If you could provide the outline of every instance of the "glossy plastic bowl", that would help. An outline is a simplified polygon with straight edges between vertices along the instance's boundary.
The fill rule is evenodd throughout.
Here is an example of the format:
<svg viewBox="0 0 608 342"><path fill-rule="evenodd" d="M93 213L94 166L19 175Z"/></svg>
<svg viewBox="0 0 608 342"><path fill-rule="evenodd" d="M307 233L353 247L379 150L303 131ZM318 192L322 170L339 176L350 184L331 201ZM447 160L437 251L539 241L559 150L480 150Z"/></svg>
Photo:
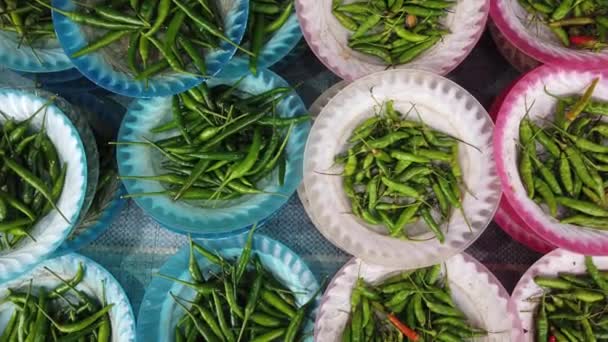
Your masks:
<svg viewBox="0 0 608 342"><path fill-rule="evenodd" d="M182 298L189 299L194 297L194 291L160 277L155 277L147 288L142 302L138 317L137 334L138 341L157 342L172 341L175 325L184 312L172 299L169 292ZM259 234L255 234L253 242L253 253L259 257L262 264L283 284L296 293L296 300L298 305L305 303L317 289L319 285L312 272L303 260L286 246L279 242ZM214 251L225 258L234 258L241 254L247 234L214 240L196 240L210 251ZM185 246L159 269L159 273L184 280L191 281L188 270L189 246ZM204 276L208 276L212 272L216 272L220 270L201 256L195 253L198 262ZM318 303L315 304L310 317L303 328L311 333L304 341L312 342L313 317L315 316Z"/></svg>
<svg viewBox="0 0 608 342"><path fill-rule="evenodd" d="M54 254L61 255L76 251L89 244L107 230L120 213L127 201L121 198L126 192L120 180L114 177L110 181L110 189L103 198L94 198L92 203L99 203L98 207L91 207L87 213L82 217L79 223L65 241ZM66 93L62 95L75 106L80 114L85 117L95 133L98 146L102 147L110 141L114 140L125 111L123 106L112 100L83 93ZM100 164L104 158L112 159L111 163L115 165L115 154L103 154L106 148L99 152Z"/></svg>
<svg viewBox="0 0 608 342"><path fill-rule="evenodd" d="M14 280L0 285L0 298L4 298L8 294L7 289L20 289L26 292L32 278L34 288L41 287L50 290L61 284L62 282L45 269L45 266L64 279L70 279L75 275L81 262L86 270L82 282L75 288L97 299L101 302L105 291L106 303L113 303L114 307L108 312L111 324L111 341L130 342L135 342L135 318L128 298L118 281L104 268L90 259L78 254L70 254L45 261L31 271ZM13 310L13 304L3 302L0 306L0 331L3 331Z"/></svg>
<svg viewBox="0 0 608 342"><path fill-rule="evenodd" d="M302 163L305 142L310 128L308 123L295 126L291 133L286 149L287 157L286 180L284 186L278 186L275 182L269 183L268 178L258 183L258 187L266 192L283 194L281 196L266 194L247 196L229 201L224 201L215 208L204 208L181 201L174 202L167 196L152 196L135 198L135 202L147 213L164 226L178 232L209 237L218 237L239 232L255 223L263 220L278 210L294 192L302 179ZM143 137L154 140L167 136L151 134L150 129L168 120L171 116L171 97L161 97L149 99L140 99L131 104L121 126L118 141L141 141ZM275 74L265 69L259 70L258 76L249 75L242 79L247 69L247 63L242 61L239 66L226 71L208 83L210 87L222 84L234 84L240 80L237 88L255 94L278 87L289 86L284 80ZM149 176L161 173L159 164L162 160L155 151L146 146L122 146L117 147L117 157L120 176L137 175ZM302 101L296 93L292 93L277 105L277 114L286 117L304 114L306 110ZM160 182L135 180L123 180L128 193L156 192L166 190ZM272 173L273 180L277 175Z"/></svg>
<svg viewBox="0 0 608 342"><path fill-rule="evenodd" d="M74 125L62 111L56 105L49 105L46 114L46 128L47 134L55 146L62 161L67 164L67 171L65 185L57 205L70 222L65 221L55 209L36 223L30 232L36 240L24 239L13 250L5 250L0 252L0 283L14 278L20 274L29 270L57 249L67 237L77 220L84 203L87 186L87 155L78 131ZM0 101L3 105L2 110L7 116L20 120L24 120L46 103L46 99L30 93L16 90L4 89L0 91ZM32 125L39 130L45 116L37 115L32 121ZM5 121L2 116L0 120Z"/></svg>
<svg viewBox="0 0 608 342"><path fill-rule="evenodd" d="M367 75L387 69L387 65L375 58L355 51L348 47L348 37L352 34L339 23L332 13L333 0L296 0L296 9L302 28L303 35L314 53L325 66L343 79L351 81ZM443 75L447 74L459 65L473 49L484 31L490 5L490 0L457 1L446 17L445 25L452 32L444 36L442 40L410 63L399 65L394 68L420 69Z"/></svg>
<svg viewBox="0 0 608 342"><path fill-rule="evenodd" d="M73 64L63 50L56 39L50 39L40 43L40 45L36 45L35 50L22 43L16 33L4 31L0 30L0 64L12 70L31 73L49 73L62 71L73 68Z"/></svg>
<svg viewBox="0 0 608 342"><path fill-rule="evenodd" d="M543 239L555 246L567 249L575 252L593 255L608 255L608 232L604 231L589 229L561 223L546 212L531 199L527 195L526 191L519 175L517 163L518 157L519 125L521 120L527 112L527 108L533 103L533 107L528 111L531 121L539 121L545 119L553 119L554 107L558 101L546 92L557 95L581 94L596 76L602 77L594 93L594 97L604 101L608 101L608 71L594 71L551 66L542 66L532 71L525 76L514 86L505 99L499 111L494 138L494 152L497 167L505 197L517 213L530 228Z"/></svg>
<svg viewBox="0 0 608 342"><path fill-rule="evenodd" d="M145 81L136 81L133 75L121 70L129 70L125 65L126 50L118 51L111 46L94 53L73 59L71 55L88 44L93 38L88 35L89 29L77 24L57 12L53 12L53 20L59 42L74 64L84 75L99 86L112 92L131 97L149 97L166 96L182 92L201 83L203 78L190 75L179 74L172 71L166 71ZM249 0L223 0L220 7L223 11L225 31L226 36L236 43L240 43L246 29L249 6ZM215 76L232 57L236 51L235 47L225 42L221 42L220 48L208 53L206 57L207 71L210 76ZM75 1L69 0L53 0L53 7L71 12L77 8Z"/></svg>
<svg viewBox="0 0 608 342"><path fill-rule="evenodd" d="M304 183L309 205L308 212L319 231L332 243L343 250L369 263L406 268L416 268L436 264L464 250L478 238L490 222L496 210L501 195L500 184L494 162L492 147L493 123L484 108L467 91L451 81L440 76L424 71L402 69L382 72L370 75L350 83L329 101L315 120L306 147L304 161ZM368 224L351 213L351 204L344 191L341 177L342 167L335 164L335 156L346 151L348 139L357 125L373 115L377 105L390 99L394 100L395 109L405 114L415 104L421 119L428 126L459 138L467 144L459 143L459 162L463 170L463 181L469 191L463 193L462 202L467 221L460 211L454 211L447 222L441 226L447 240L442 244L437 241L422 222L411 224L415 231L426 232L416 236L417 242L388 237L385 229Z"/></svg>
<svg viewBox="0 0 608 342"><path fill-rule="evenodd" d="M527 25L527 11L519 5L517 0L491 0L490 14L494 22L506 39L525 54L545 64L576 67L593 69L598 68L605 68L608 64L608 50L597 52L578 50L565 47L562 44L546 25L538 22Z"/></svg>
<svg viewBox="0 0 608 342"><path fill-rule="evenodd" d="M487 337L477 337L475 341L484 342L489 341L502 342L518 341L523 336L516 312L509 302L509 295L500 282L483 264L467 254L461 253L450 258L444 262L443 272L448 276L451 295L455 303L473 325L491 332L498 332ZM343 331L349 319L351 308L351 296L353 288L359 276L369 283L375 283L405 270L404 269L385 267L362 262L358 259L350 259L336 274L328 286L322 298L315 324L315 341L332 342L339 342Z"/></svg>

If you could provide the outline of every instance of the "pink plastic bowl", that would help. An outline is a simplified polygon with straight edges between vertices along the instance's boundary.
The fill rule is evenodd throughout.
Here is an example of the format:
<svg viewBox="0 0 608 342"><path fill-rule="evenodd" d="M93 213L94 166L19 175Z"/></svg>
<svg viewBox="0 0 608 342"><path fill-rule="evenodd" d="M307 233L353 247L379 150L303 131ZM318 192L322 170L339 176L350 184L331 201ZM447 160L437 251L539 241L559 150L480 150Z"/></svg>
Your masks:
<svg viewBox="0 0 608 342"><path fill-rule="evenodd" d="M547 116L552 113L557 100L545 93L545 87L553 94L562 95L576 93L581 94L596 76L601 78L595 92L594 97L608 102L608 70L602 71L593 71L552 66L542 66L525 75L509 92L498 113L494 138L494 152L504 195L515 211L528 227L543 239L556 246L570 250L578 253L596 255L608 255L608 232L589 229L563 224L545 212L528 197L519 175L517 164L517 147L519 123L526 113L526 105L534 104L529 113L533 121L539 121L541 116Z"/></svg>
<svg viewBox="0 0 608 342"><path fill-rule="evenodd" d="M572 49L563 46L549 29L544 24L527 24L527 12L519 5L517 0L491 0L490 14L492 19L506 39L525 54L545 64L558 65L568 65L572 67L583 67L591 69L608 68L608 51L595 52Z"/></svg>

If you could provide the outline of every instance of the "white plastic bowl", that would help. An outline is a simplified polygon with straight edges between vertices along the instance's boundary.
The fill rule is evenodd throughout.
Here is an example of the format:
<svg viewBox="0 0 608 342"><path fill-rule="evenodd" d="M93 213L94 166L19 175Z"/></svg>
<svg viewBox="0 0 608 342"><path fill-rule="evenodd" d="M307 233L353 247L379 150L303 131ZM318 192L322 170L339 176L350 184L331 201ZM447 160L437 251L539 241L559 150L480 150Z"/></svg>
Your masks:
<svg viewBox="0 0 608 342"><path fill-rule="evenodd" d="M476 338L475 341L482 342L492 341L497 342L519 341L522 335L521 327L514 309L509 303L509 296L507 292L495 276L479 262L469 255L463 253L450 258L445 262L444 271L448 273L449 284L454 302L470 321L472 325L494 333L482 338ZM320 305L315 324L315 341L332 342L341 342L341 335L349 318L351 309L350 300L353 288L358 277L364 278L366 282L373 283L380 281L403 270L364 263L357 259L352 259L339 270L328 286Z"/></svg>
<svg viewBox="0 0 608 342"><path fill-rule="evenodd" d="M306 195L309 202L309 213L318 230L331 242L345 251L371 263L409 268L422 267L438 263L462 251L477 239L492 219L500 198L500 184L495 169L491 144L492 140L493 124L485 109L465 90L448 79L424 71L406 70L394 70L373 74L351 83L330 100L316 120L309 136L304 157L304 179ZM446 243L440 244L436 239L416 242L392 238L374 231L372 227L350 214L350 202L344 194L341 177L331 175L342 171L334 162L334 157L345 150L348 139L357 125L374 114L373 107L389 99L394 99L396 109L404 113L415 103L422 119L429 126L457 137L479 149L461 143L459 160L464 172L463 180L469 190L462 200L464 211L472 227L468 226L460 212L455 212L449 220L449 231L442 227L446 235ZM429 233L416 237L420 239L431 238L433 234ZM420 221L420 230L425 225Z"/></svg>
<svg viewBox="0 0 608 342"><path fill-rule="evenodd" d="M353 80L372 73L386 70L387 66L378 59L356 52L348 47L348 38L352 33L342 26L333 15L331 9L333 0L296 0L296 9L301 25L303 34L311 49L323 64L333 72L345 80ZM457 2L455 6L451 8L443 24L452 32L443 37L441 41L410 63L400 65L395 68L421 69L444 75L456 68L468 55L472 50L484 31L490 5L490 0L468 0Z"/></svg>
<svg viewBox="0 0 608 342"><path fill-rule="evenodd" d="M63 191L56 204L70 222L66 222L55 209L39 220L33 227L30 232L36 241L25 238L11 250L0 251L0 283L9 280L30 269L57 249L71 231L82 208L87 186L87 156L84 150L83 144L77 130L72 123L56 105L49 105L46 112L46 125L47 134L56 148L62 163L67 163L67 172ZM47 99L20 90L2 89L0 93L0 103L2 103L2 111L8 116L18 121L24 120L46 103ZM45 115L38 115L30 122L35 129L40 129ZM0 116L0 122L5 122L4 117Z"/></svg>

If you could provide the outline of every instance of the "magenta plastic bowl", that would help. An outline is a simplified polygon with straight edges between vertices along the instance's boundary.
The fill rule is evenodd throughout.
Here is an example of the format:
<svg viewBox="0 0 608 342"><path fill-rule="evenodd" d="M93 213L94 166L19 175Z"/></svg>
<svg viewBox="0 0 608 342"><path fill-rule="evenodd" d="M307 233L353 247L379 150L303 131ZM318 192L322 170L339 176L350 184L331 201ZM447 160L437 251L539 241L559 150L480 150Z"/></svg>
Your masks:
<svg viewBox="0 0 608 342"><path fill-rule="evenodd" d="M546 254L556 247L541 238L538 234L534 233L511 206L506 198L502 197L497 211L495 215L494 220L510 237L519 243L539 253ZM495 123L500 108L509 92L525 74L514 81L496 98L489 111L489 114Z"/></svg>
<svg viewBox="0 0 608 342"><path fill-rule="evenodd" d="M543 120L550 119L557 101L545 92L545 87L548 92L558 95L575 94L581 94L596 76L601 78L593 97L601 100L608 101L608 70L600 71L593 71L552 66L542 66L525 75L509 92L498 113L494 138L494 153L504 195L515 211L528 226L533 231L543 239L556 246L579 253L591 255L608 255L608 232L589 229L560 223L557 219L553 218L532 200L528 197L519 175L517 164L517 151L519 123L526 113L526 105L534 104L528 114L533 121L539 122Z"/></svg>
<svg viewBox="0 0 608 342"><path fill-rule="evenodd" d="M608 49L601 52L594 52L571 49L563 46L549 28L539 23L527 24L527 12L519 4L517 0L491 0L490 16L507 40L527 55L545 64L558 65L562 65L566 64L572 67L582 67L593 69L606 68L608 65Z"/></svg>
<svg viewBox="0 0 608 342"><path fill-rule="evenodd" d="M345 80L351 81L376 72L387 70L387 65L375 58L362 54L351 49L346 45L351 32L345 29L332 14L332 0L296 0L296 10L305 39L319 60L330 70ZM490 0L467 0L458 2L448 14L444 24L450 29L451 33L444 36L443 40L411 62L395 67L401 68L425 70L441 75L445 75L454 69L467 57L478 41L485 28L490 6Z"/></svg>

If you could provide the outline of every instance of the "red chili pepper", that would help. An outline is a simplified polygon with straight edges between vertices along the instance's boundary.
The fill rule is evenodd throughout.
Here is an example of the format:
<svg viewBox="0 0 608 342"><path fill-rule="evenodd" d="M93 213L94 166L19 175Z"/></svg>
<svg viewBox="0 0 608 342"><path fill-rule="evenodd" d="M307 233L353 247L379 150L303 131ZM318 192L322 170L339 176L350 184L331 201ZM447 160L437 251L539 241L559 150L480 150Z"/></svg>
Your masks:
<svg viewBox="0 0 608 342"><path fill-rule="evenodd" d="M555 336L553 335L551 335L548 340L548 342L557 342L557 340Z"/></svg>
<svg viewBox="0 0 608 342"><path fill-rule="evenodd" d="M400 321L394 314L388 314L387 317L390 322L406 337L410 340L410 341L415 342L419 340L419 337L417 333L413 330Z"/></svg>
<svg viewBox="0 0 608 342"><path fill-rule="evenodd" d="M570 43L579 47L586 47L590 48L595 46L598 42L598 41L595 37L591 36L584 36L580 35L576 36L570 36Z"/></svg>

